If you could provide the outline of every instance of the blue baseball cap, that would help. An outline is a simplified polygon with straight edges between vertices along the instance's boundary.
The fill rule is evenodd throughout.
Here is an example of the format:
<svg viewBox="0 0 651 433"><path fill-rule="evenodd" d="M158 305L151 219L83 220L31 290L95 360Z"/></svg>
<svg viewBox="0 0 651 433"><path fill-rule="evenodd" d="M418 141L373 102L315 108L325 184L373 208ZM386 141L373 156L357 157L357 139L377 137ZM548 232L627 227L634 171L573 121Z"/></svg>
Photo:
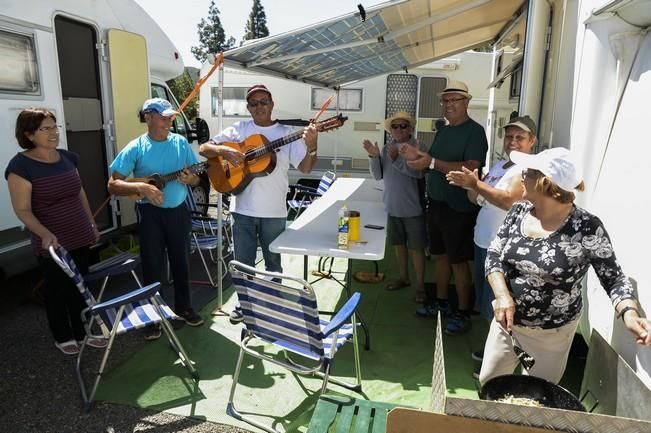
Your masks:
<svg viewBox="0 0 651 433"><path fill-rule="evenodd" d="M153 98L145 101L143 105L142 110L143 114L154 112L159 113L161 116L168 117L180 114L173 109L170 102L161 98Z"/></svg>

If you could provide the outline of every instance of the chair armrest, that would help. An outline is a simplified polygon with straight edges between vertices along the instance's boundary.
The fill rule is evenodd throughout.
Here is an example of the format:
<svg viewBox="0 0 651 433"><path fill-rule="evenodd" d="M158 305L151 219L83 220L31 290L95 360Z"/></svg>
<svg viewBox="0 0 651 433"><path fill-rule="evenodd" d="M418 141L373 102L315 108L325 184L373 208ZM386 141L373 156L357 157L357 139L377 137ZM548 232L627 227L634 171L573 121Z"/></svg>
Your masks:
<svg viewBox="0 0 651 433"><path fill-rule="evenodd" d="M194 216L190 217L194 220L201 221L212 221L217 222L218 220L217 218L206 216Z"/></svg>
<svg viewBox="0 0 651 433"><path fill-rule="evenodd" d="M125 261L91 272L84 276L84 280L87 282L98 280L109 276L118 275L130 272L136 268L140 262L140 256L135 257L126 259Z"/></svg>
<svg viewBox="0 0 651 433"><path fill-rule="evenodd" d="M319 195L318 192L317 188L312 187L300 184L293 184L288 187L296 192L311 194L315 194Z"/></svg>
<svg viewBox="0 0 651 433"><path fill-rule="evenodd" d="M326 337L334 332L346 324L352 315L356 310L359 304L361 299L361 295L359 292L355 292L343 306L339 309L335 315L331 320L328 325L323 331L324 337Z"/></svg>
<svg viewBox="0 0 651 433"><path fill-rule="evenodd" d="M203 206L207 207L218 208L220 204L216 203L212 203L196 202L195 204L200 207L204 207ZM228 210L228 204L226 203L222 203L222 207L227 210Z"/></svg>
<svg viewBox="0 0 651 433"><path fill-rule="evenodd" d="M92 315L96 314L112 308L118 308L123 305L129 304L143 299L147 299L153 296L158 290L160 286L160 282L156 282L144 287L132 291L126 294L95 305L89 310Z"/></svg>

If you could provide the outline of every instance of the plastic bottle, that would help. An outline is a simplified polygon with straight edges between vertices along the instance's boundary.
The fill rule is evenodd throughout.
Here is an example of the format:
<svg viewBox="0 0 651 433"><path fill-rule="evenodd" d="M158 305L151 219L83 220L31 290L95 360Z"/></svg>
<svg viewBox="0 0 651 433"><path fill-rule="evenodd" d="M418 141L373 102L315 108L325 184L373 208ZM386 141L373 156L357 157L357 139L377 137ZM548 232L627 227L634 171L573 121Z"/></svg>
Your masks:
<svg viewBox="0 0 651 433"><path fill-rule="evenodd" d="M339 249L348 249L349 239L349 228L350 230L349 221L349 212L345 202L341 208L340 208L338 216L338 234L337 243Z"/></svg>

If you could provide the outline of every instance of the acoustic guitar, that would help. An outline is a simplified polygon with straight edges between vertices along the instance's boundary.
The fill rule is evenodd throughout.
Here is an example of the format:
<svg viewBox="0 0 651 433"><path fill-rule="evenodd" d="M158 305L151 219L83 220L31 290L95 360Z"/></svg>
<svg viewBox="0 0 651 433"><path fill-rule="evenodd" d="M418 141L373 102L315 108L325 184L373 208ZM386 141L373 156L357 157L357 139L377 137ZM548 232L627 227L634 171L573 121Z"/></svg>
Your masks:
<svg viewBox="0 0 651 433"><path fill-rule="evenodd" d="M228 146L237 150L245 155L243 163L236 166L229 162L221 156L208 159L209 166L207 170L210 181L214 189L222 193L240 194L254 178L267 175L273 171L276 165L276 150L285 145L300 139L303 135L303 129L279 139L269 142L267 138L260 134L251 135L241 142L224 142L219 144ZM315 126L318 132L328 131L341 127L348 118L340 114L316 123Z"/></svg>
<svg viewBox="0 0 651 433"><path fill-rule="evenodd" d="M162 190L168 182L174 180L186 169L194 174L199 174L205 172L208 168L209 164L208 161L203 161L173 172L163 175L156 173L146 177L129 178L125 180L128 182L142 182L156 186L160 190ZM136 199L141 197L138 195L129 197Z"/></svg>

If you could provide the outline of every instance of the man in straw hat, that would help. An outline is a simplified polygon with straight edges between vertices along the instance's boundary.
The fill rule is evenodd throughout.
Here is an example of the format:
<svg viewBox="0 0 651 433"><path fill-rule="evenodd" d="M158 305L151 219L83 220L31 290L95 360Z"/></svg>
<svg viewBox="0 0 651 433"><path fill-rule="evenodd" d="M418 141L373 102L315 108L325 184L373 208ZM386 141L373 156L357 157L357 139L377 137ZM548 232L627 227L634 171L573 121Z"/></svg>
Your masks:
<svg viewBox="0 0 651 433"><path fill-rule="evenodd" d="M449 81L447 87L439 93L441 106L448 125L438 132L428 154L403 145L400 150L412 169L427 170L427 195L429 202L427 221L429 232L430 253L435 257L437 294L434 302L425 305L417 310L418 315L427 317L434 316L437 310L443 311L449 318L447 322L445 332L451 335L462 333L468 330L471 325L470 321L472 282L471 273L468 261L472 260L474 255L473 232L478 211L477 205L471 202L463 188L449 184L446 179L446 174L451 171L461 171L464 166L471 171L483 167L488 146L484 128L468 116L468 106L472 97L465 83L458 81ZM448 284L453 274L458 300L457 310L453 311L448 303Z"/></svg>
<svg viewBox="0 0 651 433"><path fill-rule="evenodd" d="M391 140L380 150L377 143L372 143L367 139L363 141L363 145L368 154L370 172L376 180L384 179L383 203L389 216L387 230L389 241L395 248L399 266L399 277L387 285L387 290L393 291L410 286L408 266L408 249L411 253L416 276L415 293L415 301L421 303L425 301L424 278L426 235L425 221L423 211L424 187L423 171L408 167L405 160L399 153L399 147L404 145L427 152L427 146L421 146L413 136L415 121L409 112L399 111L385 120L384 128L391 136Z"/></svg>

